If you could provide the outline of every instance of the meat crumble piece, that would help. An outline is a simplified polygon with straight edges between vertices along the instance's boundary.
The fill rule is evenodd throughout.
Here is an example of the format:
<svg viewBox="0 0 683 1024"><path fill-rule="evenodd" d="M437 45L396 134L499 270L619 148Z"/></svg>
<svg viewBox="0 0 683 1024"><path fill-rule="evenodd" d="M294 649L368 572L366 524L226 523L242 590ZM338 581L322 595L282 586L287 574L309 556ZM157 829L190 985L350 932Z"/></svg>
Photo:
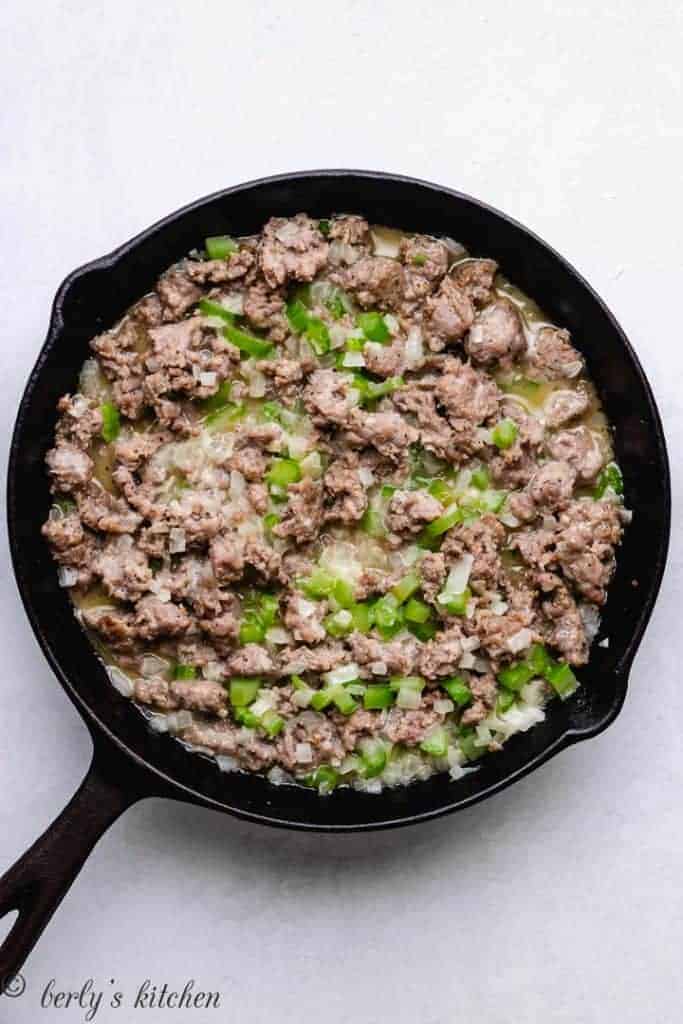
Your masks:
<svg viewBox="0 0 683 1024"><path fill-rule="evenodd" d="M454 420L469 420L476 425L483 423L497 414L501 394L495 382L468 364L464 364L456 359L450 358L444 363L443 373L436 382L434 389L436 399L444 408L449 417Z"/></svg>
<svg viewBox="0 0 683 1024"><path fill-rule="evenodd" d="M526 351L526 341L521 318L515 306L508 299L499 299L484 308L477 314L465 343L465 348L472 361L480 365L490 365L496 363L500 365L508 366Z"/></svg>
<svg viewBox="0 0 683 1024"><path fill-rule="evenodd" d="M569 332L560 328L545 326L540 329L536 336L534 346L530 354L530 365L528 372L532 379L548 380L571 379L579 375L583 367L583 359L579 352L571 345Z"/></svg>
<svg viewBox="0 0 683 1024"><path fill-rule="evenodd" d="M215 285L236 281L244 277L254 265L255 261L254 254L245 248L241 248L238 252L232 254L226 259L218 259L188 262L186 266L187 275L194 282L200 285L210 284Z"/></svg>
<svg viewBox="0 0 683 1024"><path fill-rule="evenodd" d="M606 589L613 572L615 563L614 550L621 538L622 531L617 507L609 501L594 501L588 498L583 498L571 503L560 515L556 548L556 557L564 575L588 601L601 605L606 599Z"/></svg>
<svg viewBox="0 0 683 1024"><path fill-rule="evenodd" d="M288 503L282 519L273 529L273 534L280 538L291 538L296 544L302 544L314 540L318 534L323 517L322 488L321 483L310 478L305 478L298 483L291 484L288 489Z"/></svg>
<svg viewBox="0 0 683 1024"><path fill-rule="evenodd" d="M547 620L546 641L551 647L560 652L563 658L570 664L579 666L587 662L589 645L583 620L576 603L566 586L558 576L552 573L542 573L535 577L540 590L544 595L551 595L542 600L542 611Z"/></svg>
<svg viewBox="0 0 683 1024"><path fill-rule="evenodd" d="M498 689L495 677L489 674L481 676L471 676L469 686L473 696L473 703L465 709L462 715L460 724L465 727L476 726L486 718L495 705Z"/></svg>
<svg viewBox="0 0 683 1024"><path fill-rule="evenodd" d="M588 410L590 403L589 397L585 392L574 390L561 389L553 392L549 397L544 407L544 415L546 423L550 428L562 427L581 416Z"/></svg>
<svg viewBox="0 0 683 1024"><path fill-rule="evenodd" d="M450 626L432 640L423 645L418 656L418 671L428 679L436 679L441 677L454 675L457 670L458 663L463 652L463 636L459 625L448 625Z"/></svg>
<svg viewBox="0 0 683 1024"><path fill-rule="evenodd" d="M144 640L152 640L162 636L172 637L181 635L189 629L191 621L186 611L182 606L169 602L164 602L154 596L150 595L143 598L137 603L135 613L135 626L138 636Z"/></svg>
<svg viewBox="0 0 683 1024"><path fill-rule="evenodd" d="M315 425L322 427L330 425L342 426L348 422L351 410L357 402L357 398L352 391L347 378L333 370L317 370L311 376L303 394L303 402Z"/></svg>
<svg viewBox="0 0 683 1024"><path fill-rule="evenodd" d="M84 450L88 448L93 439L101 433L102 427L102 413L96 402L84 397L81 393L73 396L65 395L60 399L57 406L60 416L55 433L56 440L66 442Z"/></svg>
<svg viewBox="0 0 683 1024"><path fill-rule="evenodd" d="M202 289L195 284L185 268L180 267L172 269L161 277L157 285L157 291L161 304L163 320L168 321L177 321L190 309L196 304L202 296Z"/></svg>
<svg viewBox="0 0 683 1024"><path fill-rule="evenodd" d="M543 510L555 512L567 506L571 499L576 478L576 473L573 467L567 462L552 460L540 466L534 473L529 482L525 491L511 495L508 501L509 511L523 521L531 521Z"/></svg>
<svg viewBox="0 0 683 1024"><path fill-rule="evenodd" d="M46 462L52 482L52 487L54 491L67 493L85 487L92 478L93 470L93 461L81 448L69 443L61 442L46 455Z"/></svg>
<svg viewBox="0 0 683 1024"><path fill-rule="evenodd" d="M280 287L290 280L311 281L326 264L328 256L328 245L315 222L305 214L298 214L291 218L271 218L264 227L258 247L258 261L265 280L271 288Z"/></svg>
<svg viewBox="0 0 683 1024"><path fill-rule="evenodd" d="M410 675L414 670L418 653L418 643L411 638L397 639L386 642L358 633L352 633L348 641L354 661L360 665L368 667L372 673L377 668L376 675L398 675L403 676Z"/></svg>
<svg viewBox="0 0 683 1024"><path fill-rule="evenodd" d="M389 528L396 535L414 535L420 532L426 524L439 517L443 512L443 507L439 501L426 492L418 490L414 491L395 491L390 501L387 512L386 521Z"/></svg>
<svg viewBox="0 0 683 1024"><path fill-rule="evenodd" d="M474 307L478 309L489 304L493 298L493 285L497 268L496 262L489 259L467 259L454 266L450 273L453 280L468 296Z"/></svg>
<svg viewBox="0 0 683 1024"><path fill-rule="evenodd" d="M282 341L288 333L287 321L284 315L285 291L280 288L272 289L266 281L257 281L248 288L244 298L244 314L250 324L257 328L267 331L273 340Z"/></svg>
<svg viewBox="0 0 683 1024"><path fill-rule="evenodd" d="M313 602L298 594L293 594L286 599L283 616L284 625L289 631L296 642L307 644L316 644L325 640L327 635L322 621L327 611L327 602Z"/></svg>
<svg viewBox="0 0 683 1024"><path fill-rule="evenodd" d="M410 309L425 300L433 291L445 274L448 267L448 249L442 241L423 235L415 235L402 238L398 255L404 266L404 307Z"/></svg>
<svg viewBox="0 0 683 1024"><path fill-rule="evenodd" d="M439 352L451 343L460 341L474 323L474 308L466 291L449 275L444 278L435 294L426 301L424 308L424 332L428 347L435 352Z"/></svg>
<svg viewBox="0 0 683 1024"><path fill-rule="evenodd" d="M457 561L465 554L471 554L474 559L470 570L469 585L476 594L495 588L501 579L503 571L500 553L505 543L505 529L496 517L489 514L468 525L461 524L449 530L441 547L441 555L449 565Z"/></svg>
<svg viewBox="0 0 683 1024"><path fill-rule="evenodd" d="M394 411L367 413L353 408L349 416L347 436L350 444L356 447L372 446L383 456L394 464L406 463L410 445L415 443L419 437L418 431L405 422L403 418Z"/></svg>
<svg viewBox="0 0 683 1024"><path fill-rule="evenodd" d="M356 298L361 307L392 311L399 308L403 299L405 283L402 265L390 258L381 256L363 256L338 276L339 283Z"/></svg>
<svg viewBox="0 0 683 1024"><path fill-rule="evenodd" d="M575 469L578 479L583 482L593 481L604 465L606 460L597 437L588 427L582 425L571 429L560 432L550 439L548 443L548 448L553 458L564 461L569 464Z"/></svg>
<svg viewBox="0 0 683 1024"><path fill-rule="evenodd" d="M147 556L134 545L133 537L129 534L121 534L108 540L95 559L94 572L102 581L104 588L109 595L121 601L135 602L144 594L152 580L152 573L149 567Z"/></svg>
<svg viewBox="0 0 683 1024"><path fill-rule="evenodd" d="M355 522L361 519L367 507L368 501L366 490L361 480L357 456L353 453L333 463L325 474L323 481L325 499L328 503L324 512L324 521L340 521L347 524Z"/></svg>

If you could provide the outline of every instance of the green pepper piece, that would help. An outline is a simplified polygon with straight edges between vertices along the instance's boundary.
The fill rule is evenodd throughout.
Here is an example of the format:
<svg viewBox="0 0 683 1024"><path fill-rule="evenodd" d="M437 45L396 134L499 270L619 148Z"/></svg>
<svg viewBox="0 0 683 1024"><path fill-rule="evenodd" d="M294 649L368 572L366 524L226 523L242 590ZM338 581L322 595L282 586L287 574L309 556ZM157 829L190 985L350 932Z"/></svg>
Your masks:
<svg viewBox="0 0 683 1024"><path fill-rule="evenodd" d="M269 738L274 738L282 731L285 725L285 720L273 710L268 710L263 715L260 722L261 726Z"/></svg>
<svg viewBox="0 0 683 1024"><path fill-rule="evenodd" d="M604 496L605 492L609 489L613 490L616 495L623 495L623 477L620 468L617 463L611 462L603 469L599 475L596 487L593 493L593 497L598 500Z"/></svg>
<svg viewBox="0 0 683 1024"><path fill-rule="evenodd" d="M339 638L347 635L354 629L352 613L346 609L340 609L340 610L326 617L323 621L323 625L327 633L335 638Z"/></svg>
<svg viewBox="0 0 683 1024"><path fill-rule="evenodd" d="M174 666L173 675L174 680L193 680L197 678L197 670L196 666L189 664L178 663Z"/></svg>
<svg viewBox="0 0 683 1024"><path fill-rule="evenodd" d="M578 687L579 683L575 675L570 667L567 663L557 663L546 670L545 677L551 686L562 700L566 699L574 693Z"/></svg>
<svg viewBox="0 0 683 1024"><path fill-rule="evenodd" d="M274 348L273 344L239 329L233 326L227 325L222 331L223 336L233 345L250 356L258 359L267 357L271 354Z"/></svg>
<svg viewBox="0 0 683 1024"><path fill-rule="evenodd" d="M225 380L220 385L215 394L201 401L200 406L201 410L207 414L214 413L227 407L230 405L231 387L231 381Z"/></svg>
<svg viewBox="0 0 683 1024"><path fill-rule="evenodd" d="M212 433L224 431L228 431L239 419L243 418L246 412L246 406L242 403L230 403L219 408L214 412L210 413L204 420L204 427Z"/></svg>
<svg viewBox="0 0 683 1024"><path fill-rule="evenodd" d="M513 705L516 699L514 691L504 690L499 693L496 702L496 714L505 714Z"/></svg>
<svg viewBox="0 0 683 1024"><path fill-rule="evenodd" d="M281 517L274 513L269 513L263 517L262 523L263 521L264 530L269 537L272 536L274 526L275 526L281 521Z"/></svg>
<svg viewBox="0 0 683 1024"><path fill-rule="evenodd" d="M439 726L431 732L420 744L420 750L425 753L437 758L442 758L446 756L448 745L448 739L445 730Z"/></svg>
<svg viewBox="0 0 683 1024"><path fill-rule="evenodd" d="M467 586L463 591L457 594L453 594L442 592L437 598L438 603L450 614L461 616L466 614L468 604L471 599L471 591Z"/></svg>
<svg viewBox="0 0 683 1024"><path fill-rule="evenodd" d="M370 505L366 510L359 524L362 531L375 538L380 538L386 536L386 530L381 512L376 508Z"/></svg>
<svg viewBox="0 0 683 1024"><path fill-rule="evenodd" d="M333 576L324 570L318 567L313 570L310 577L305 578L301 578L296 581L296 586L308 596L314 599L320 599L329 595L332 591L337 581Z"/></svg>
<svg viewBox="0 0 683 1024"><path fill-rule="evenodd" d="M443 479L435 479L429 484L428 489L429 493L442 503L446 507L452 505L455 500L455 494L452 488Z"/></svg>
<svg viewBox="0 0 683 1024"><path fill-rule="evenodd" d="M330 221L326 219L323 219L318 222L318 228L321 234L326 238L329 236L330 230Z"/></svg>
<svg viewBox="0 0 683 1024"><path fill-rule="evenodd" d="M463 515L461 509L457 507L451 507L442 515L427 525L420 535L419 541L424 540L431 541L439 537L443 534L462 521Z"/></svg>
<svg viewBox="0 0 683 1024"><path fill-rule="evenodd" d="M252 703L256 699L257 693L263 683L259 678L237 677L233 677L229 682L229 694L231 703L233 707L245 707Z"/></svg>
<svg viewBox="0 0 683 1024"><path fill-rule="evenodd" d="M236 242L229 236L225 235L209 237L205 239L205 250L210 260L227 259L233 254L237 252L239 248Z"/></svg>
<svg viewBox="0 0 683 1024"><path fill-rule="evenodd" d="M255 729L261 725L261 720L251 711L246 707L233 707L233 717L237 723L249 728Z"/></svg>
<svg viewBox="0 0 683 1024"><path fill-rule="evenodd" d="M266 628L260 619L257 613L250 611L245 614L240 624L239 635L239 644L244 645L250 643L257 643L262 642L265 638Z"/></svg>
<svg viewBox="0 0 683 1024"><path fill-rule="evenodd" d="M311 699L310 706L317 711L322 711L332 703L333 696L331 688L325 688L320 690L315 691Z"/></svg>
<svg viewBox="0 0 683 1024"><path fill-rule="evenodd" d="M391 590L391 594L395 597L399 604L403 604L420 588L421 582L417 573L413 571L402 578Z"/></svg>
<svg viewBox="0 0 683 1024"><path fill-rule="evenodd" d="M364 708L368 710L383 709L387 708L393 705L395 701L395 692L389 685L369 684L366 689L363 700Z"/></svg>
<svg viewBox="0 0 683 1024"><path fill-rule="evenodd" d="M427 261L427 254L419 252L415 254L412 258L412 263L416 266L421 267L425 265Z"/></svg>
<svg viewBox="0 0 683 1024"><path fill-rule="evenodd" d="M533 644L525 660L526 663L533 672L535 676L544 676L548 670L554 663L547 650L542 644Z"/></svg>
<svg viewBox="0 0 683 1024"><path fill-rule="evenodd" d="M116 440L120 432L120 416L118 408L113 403L104 403L100 408L102 419L102 423L101 436L106 443L111 443Z"/></svg>
<svg viewBox="0 0 683 1024"><path fill-rule="evenodd" d="M498 673L497 678L501 685L507 689L517 692L535 675L533 668L523 662L517 662L503 669Z"/></svg>
<svg viewBox="0 0 683 1024"><path fill-rule="evenodd" d="M367 634L371 629L374 619L374 613L372 608L368 603L362 602L352 604L349 610L352 616L353 628L354 630L363 634Z"/></svg>
<svg viewBox="0 0 683 1024"><path fill-rule="evenodd" d="M301 334L306 330L309 320L309 313L307 308L303 302L299 299L295 299L286 304L286 315L291 327L296 333Z"/></svg>
<svg viewBox="0 0 683 1024"><path fill-rule="evenodd" d="M366 312L358 315L356 319L357 326L362 330L368 340L384 344L390 339L391 335L382 315L378 312Z"/></svg>
<svg viewBox="0 0 683 1024"><path fill-rule="evenodd" d="M404 618L409 622L422 624L428 621L432 615L432 609L430 605L423 601L415 597L411 597L404 607Z"/></svg>
<svg viewBox="0 0 683 1024"><path fill-rule="evenodd" d="M318 789L319 794L324 795L331 792L339 783L339 773L330 765L324 764L316 768L315 771L307 775L304 779L305 784Z"/></svg>
<svg viewBox="0 0 683 1024"><path fill-rule="evenodd" d="M375 604L373 610L373 615L376 626L381 629L389 629L395 625L399 614L399 603L397 599L393 594L389 593L380 598Z"/></svg>
<svg viewBox="0 0 683 1024"><path fill-rule="evenodd" d="M490 481L489 472L485 466L481 465L472 471L471 482L473 486L482 491L488 489Z"/></svg>
<svg viewBox="0 0 683 1024"><path fill-rule="evenodd" d="M323 355L329 351L330 347L330 337L328 329L325 323L318 318L313 317L309 317L306 329L306 338L317 355Z"/></svg>
<svg viewBox="0 0 683 1024"><path fill-rule="evenodd" d="M511 418L504 418L498 422L491 432L491 438L494 445L500 450L505 450L511 447L514 443L518 435L519 429L516 423Z"/></svg>
<svg viewBox="0 0 683 1024"><path fill-rule="evenodd" d="M360 741L359 745L360 757L362 764L362 774L364 778L371 778L376 777L381 774L386 765L387 757L387 748L384 742L376 738L367 738Z"/></svg>
<svg viewBox="0 0 683 1024"><path fill-rule="evenodd" d="M300 481L302 476L299 462L292 459L280 457L275 457L266 475L267 482L272 486L285 488L289 485Z"/></svg>
<svg viewBox="0 0 683 1024"><path fill-rule="evenodd" d="M463 676L456 676L444 681L440 684L454 702L460 707L465 707L472 701L472 693Z"/></svg>
<svg viewBox="0 0 683 1024"><path fill-rule="evenodd" d="M330 693L334 704L341 713L346 716L350 716L359 706L353 697L343 685L331 687Z"/></svg>
<svg viewBox="0 0 683 1024"><path fill-rule="evenodd" d="M198 308L204 316L218 318L229 324L233 325L235 321L235 315L219 303L206 298L201 298L198 304Z"/></svg>
<svg viewBox="0 0 683 1024"><path fill-rule="evenodd" d="M423 623L411 622L406 623L407 629L418 639L423 642L433 639L437 632L437 627L433 621L427 621Z"/></svg>

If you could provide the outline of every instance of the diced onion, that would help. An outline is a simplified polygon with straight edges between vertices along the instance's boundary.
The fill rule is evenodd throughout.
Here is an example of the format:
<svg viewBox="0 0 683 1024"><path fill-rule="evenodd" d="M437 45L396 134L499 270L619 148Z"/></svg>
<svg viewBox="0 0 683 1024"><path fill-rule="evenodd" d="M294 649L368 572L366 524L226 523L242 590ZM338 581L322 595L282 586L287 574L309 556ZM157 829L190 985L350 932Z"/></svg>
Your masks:
<svg viewBox="0 0 683 1024"><path fill-rule="evenodd" d="M403 232L398 230L385 227L372 228L371 233L374 255L397 259L399 255L400 243L403 237Z"/></svg>
<svg viewBox="0 0 683 1024"><path fill-rule="evenodd" d="M169 666L167 661L155 655L147 654L142 658L141 667L141 673L143 677L150 678L165 673Z"/></svg>
<svg viewBox="0 0 683 1024"><path fill-rule="evenodd" d="M238 500L242 498L246 495L246 482L244 477L238 470L232 470L230 474L230 495L233 500Z"/></svg>
<svg viewBox="0 0 683 1024"><path fill-rule="evenodd" d="M220 305L222 306L230 312L241 316L243 312L244 298L242 294L238 292L232 292L222 297L219 301Z"/></svg>
<svg viewBox="0 0 683 1024"><path fill-rule="evenodd" d="M300 467L303 475L317 480L322 474L322 464L320 454L316 451L312 451L301 460Z"/></svg>
<svg viewBox="0 0 683 1024"><path fill-rule="evenodd" d="M265 638L268 643L279 645L285 645L289 643L292 638L290 633L282 627L271 627L266 631Z"/></svg>
<svg viewBox="0 0 683 1024"><path fill-rule="evenodd" d="M498 596L495 600L491 602L490 609L492 613L498 616L504 615L508 610L509 604Z"/></svg>
<svg viewBox="0 0 683 1024"><path fill-rule="evenodd" d="M375 477L372 471L368 467L360 466L358 470L358 476L361 483L364 487L371 487L375 480Z"/></svg>
<svg viewBox="0 0 683 1024"><path fill-rule="evenodd" d="M424 349L421 329L416 326L412 326L408 333L404 351L404 356L407 366L414 366L422 362L424 358Z"/></svg>
<svg viewBox="0 0 683 1024"><path fill-rule="evenodd" d="M362 352L353 351L349 351L344 354L342 361L342 365L345 367L365 367L365 359Z"/></svg>
<svg viewBox="0 0 683 1024"><path fill-rule="evenodd" d="M221 772L233 772L239 769L239 763L236 758L225 755L216 755L215 760Z"/></svg>
<svg viewBox="0 0 683 1024"><path fill-rule="evenodd" d="M148 723L151 730L154 732L162 734L168 732L168 725L167 716L162 714L152 714L148 719Z"/></svg>
<svg viewBox="0 0 683 1024"><path fill-rule="evenodd" d="M463 592L467 585L474 560L474 557L470 553L465 553L459 558L450 571L444 589L445 592L451 594L459 594Z"/></svg>
<svg viewBox="0 0 683 1024"><path fill-rule="evenodd" d="M217 375L215 371L202 371L199 375L199 383L203 386L207 387L211 387L215 385L217 380Z"/></svg>
<svg viewBox="0 0 683 1024"><path fill-rule="evenodd" d="M386 313L383 318L385 324L393 336L399 332L400 327L398 319L392 314Z"/></svg>
<svg viewBox="0 0 683 1024"><path fill-rule="evenodd" d="M322 677L324 682L330 686L340 685L357 679L359 675L359 667L355 662L339 667L326 673Z"/></svg>
<svg viewBox="0 0 683 1024"><path fill-rule="evenodd" d="M172 554L183 553L186 549L186 538L185 531L180 528L172 528L169 533L169 552Z"/></svg>
<svg viewBox="0 0 683 1024"><path fill-rule="evenodd" d="M529 628L523 628L508 638L506 644L507 649L514 653L518 653L528 648L531 644L533 640L533 634Z"/></svg>
<svg viewBox="0 0 683 1024"><path fill-rule="evenodd" d="M421 704L421 695L419 691L411 688L400 688L397 695L396 704L401 708L414 710L419 708Z"/></svg>
<svg viewBox="0 0 683 1024"><path fill-rule="evenodd" d="M131 679L116 666L107 666L107 672L110 680L115 689L124 697L131 697L134 692L134 685Z"/></svg>
<svg viewBox="0 0 683 1024"><path fill-rule="evenodd" d="M458 664L460 668L466 669L473 668L475 661L475 656L469 652L465 652L461 657Z"/></svg>
<svg viewBox="0 0 683 1024"><path fill-rule="evenodd" d="M292 703L301 708L305 708L309 706L314 692L311 688L304 690L296 690L292 695L291 699Z"/></svg>
<svg viewBox="0 0 683 1024"><path fill-rule="evenodd" d="M598 609L595 605L587 603L580 603L579 610L584 626L588 643L592 643L599 631L601 622L601 617Z"/></svg>
<svg viewBox="0 0 683 1024"><path fill-rule="evenodd" d="M295 758L298 763L305 764L312 762L313 758L313 751L310 743L305 742L301 743L297 743L295 747Z"/></svg>
<svg viewBox="0 0 683 1024"><path fill-rule="evenodd" d="M383 661L379 660L373 662L368 665L370 672L374 675L382 676L387 674L388 668L387 664Z"/></svg>
<svg viewBox="0 0 683 1024"><path fill-rule="evenodd" d="M609 648L610 644L610 640L609 637L606 637L599 641L597 646L603 648Z"/></svg>
<svg viewBox="0 0 683 1024"><path fill-rule="evenodd" d="M454 710L455 705L450 699L442 699L434 702L433 709L439 714L447 714Z"/></svg>
<svg viewBox="0 0 683 1024"><path fill-rule="evenodd" d="M77 570L71 567L63 566L59 566L58 571L58 578L59 586L63 588L72 586L77 582L79 574Z"/></svg>
<svg viewBox="0 0 683 1024"><path fill-rule="evenodd" d="M272 784L277 786L289 783L293 780L290 775L278 766L273 766L267 774L268 781Z"/></svg>

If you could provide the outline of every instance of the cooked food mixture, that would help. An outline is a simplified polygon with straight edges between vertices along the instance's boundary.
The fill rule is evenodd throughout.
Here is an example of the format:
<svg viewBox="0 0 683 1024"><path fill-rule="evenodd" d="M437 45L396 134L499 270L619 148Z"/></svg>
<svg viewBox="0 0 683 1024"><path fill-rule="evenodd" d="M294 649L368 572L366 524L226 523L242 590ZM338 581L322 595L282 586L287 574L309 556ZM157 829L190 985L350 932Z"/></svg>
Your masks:
<svg viewBox="0 0 683 1024"><path fill-rule="evenodd" d="M320 221L301 215L270 219L258 236L214 237L176 266L111 329L94 338L75 393L60 399L55 445L46 458L55 502L43 530L80 619L103 657L114 685L146 711L152 728L170 733L192 749L216 757L221 769L265 772L274 783L299 782L325 793L342 784L374 792L443 771L458 779L480 757L544 719L548 700L571 696L595 635L626 513L606 420L572 339L500 274L494 260L472 257L453 240L372 227L360 216L344 215Z"/></svg>

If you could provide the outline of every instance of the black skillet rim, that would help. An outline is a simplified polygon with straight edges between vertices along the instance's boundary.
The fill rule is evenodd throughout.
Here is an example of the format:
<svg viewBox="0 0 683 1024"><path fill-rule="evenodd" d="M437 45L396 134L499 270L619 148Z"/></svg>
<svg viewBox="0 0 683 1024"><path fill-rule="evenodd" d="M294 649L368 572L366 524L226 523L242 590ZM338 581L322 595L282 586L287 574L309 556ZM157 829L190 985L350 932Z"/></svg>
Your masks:
<svg viewBox="0 0 683 1024"><path fill-rule="evenodd" d="M479 802L517 781L572 743L595 736L608 727L620 711L626 695L628 671L654 607L665 567L670 533L671 503L669 468L663 427L649 382L634 351L616 319L591 286L573 266L535 233L495 208L464 193L412 177L376 171L332 169L285 173L261 178L216 191L169 214L107 254L72 271L61 284L54 299L48 332L22 394L11 442L7 485L8 535L13 566L24 609L39 644L57 678L86 723L96 745L101 732L126 758L132 760L147 778L150 796L157 792L222 811L252 822L305 831L344 832L386 829L431 820ZM614 702L603 718L583 728L567 728L557 739L516 770L471 795L450 800L437 807L413 815L352 823L292 821L236 807L191 788L146 760L129 746L101 719L78 692L61 665L59 655L43 631L40 618L32 604L30 579L23 572L21 547L16 534L17 470L21 455L21 438L30 399L48 352L56 342L62 326L62 309L70 289L80 278L92 272L109 269L134 248L184 216L224 197L271 185L295 185L301 181L338 179L346 177L377 182L391 182L430 191L448 199L466 202L528 237L533 243L545 250L598 306L619 339L624 352L639 380L647 401L647 412L653 433L664 498L663 517L666 527L660 535L652 578L634 630L614 671L619 680Z"/></svg>

